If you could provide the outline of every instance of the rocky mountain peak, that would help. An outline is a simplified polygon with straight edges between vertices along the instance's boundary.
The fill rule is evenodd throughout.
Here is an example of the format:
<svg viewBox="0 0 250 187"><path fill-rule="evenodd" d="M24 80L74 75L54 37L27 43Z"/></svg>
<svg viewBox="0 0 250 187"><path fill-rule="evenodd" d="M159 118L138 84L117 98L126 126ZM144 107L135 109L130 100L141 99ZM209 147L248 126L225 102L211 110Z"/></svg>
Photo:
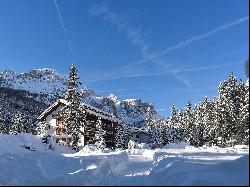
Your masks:
<svg viewBox="0 0 250 187"><path fill-rule="evenodd" d="M67 88L67 77L61 75L55 70L47 68L41 69L35 69L28 72L22 73L17 73L11 70L6 70L0 73L0 87L27 91L22 93L32 93L34 97L33 99L46 104L49 105L62 96L66 92ZM113 93L106 97L98 96L95 91L85 86L80 89L80 94L82 101L86 103L96 107L104 111L111 113L121 119L125 123L130 125L139 126L143 126L145 123L146 112L148 107L152 105L151 103L145 103L138 99L131 99L121 100L116 96ZM29 94L26 94L26 97L33 97Z"/></svg>

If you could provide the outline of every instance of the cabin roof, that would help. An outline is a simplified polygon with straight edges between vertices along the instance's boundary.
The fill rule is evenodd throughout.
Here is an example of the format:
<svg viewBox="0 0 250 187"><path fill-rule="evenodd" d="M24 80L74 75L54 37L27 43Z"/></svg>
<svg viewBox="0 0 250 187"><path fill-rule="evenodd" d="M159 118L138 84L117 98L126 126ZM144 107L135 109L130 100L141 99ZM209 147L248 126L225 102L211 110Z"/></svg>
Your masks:
<svg viewBox="0 0 250 187"><path fill-rule="evenodd" d="M87 111L87 113L92 114L96 116L101 117L101 118L116 122L121 122L118 118L113 115L110 114L95 107L85 103L81 103L81 107ZM54 111L61 105L65 106L66 105L69 103L64 99L60 99L54 103L49 107L45 110L44 111L37 119L39 120L43 120L44 119Z"/></svg>
<svg viewBox="0 0 250 187"><path fill-rule="evenodd" d="M139 133L143 133L148 134L148 132L145 128L141 127L143 128L139 128L137 127L133 126L129 128L129 132L133 133L134 132Z"/></svg>

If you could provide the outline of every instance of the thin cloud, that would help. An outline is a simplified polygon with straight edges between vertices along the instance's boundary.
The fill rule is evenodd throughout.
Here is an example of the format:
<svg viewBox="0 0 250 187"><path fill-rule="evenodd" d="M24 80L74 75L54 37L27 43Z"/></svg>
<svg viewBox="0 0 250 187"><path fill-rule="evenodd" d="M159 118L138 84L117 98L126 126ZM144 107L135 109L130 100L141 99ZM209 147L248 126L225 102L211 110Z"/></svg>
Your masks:
<svg viewBox="0 0 250 187"><path fill-rule="evenodd" d="M229 23L225 24L214 29L208 32L195 36L191 37L191 38L180 42L176 45L170 47L157 53L153 53L145 59L139 60L133 63L131 63L125 66L121 67L114 71L125 70L131 68L147 62L154 62L156 58L157 59L175 50L177 50L188 46L202 39L204 39L210 36L219 32L230 28L248 20L249 20L249 16L246 16Z"/></svg>
<svg viewBox="0 0 250 187"><path fill-rule="evenodd" d="M192 37L186 40L180 42L176 45L170 47L160 52L152 54L151 55L148 59L143 59L139 61L132 63L129 64L121 68L121 69L125 70L124 69L130 68L136 65L141 64L147 62L151 62L149 61L158 58L171 52L188 46L202 39L204 39L210 36L219 32L230 28L248 20L249 20L249 16L247 16L238 19L232 22L225 24L214 29L208 32L195 36Z"/></svg>
<svg viewBox="0 0 250 187"><path fill-rule="evenodd" d="M215 69L238 64L246 62L243 60L241 61L234 62L230 63L227 63L215 65L210 66L196 67L189 68L177 69L168 69L170 70L154 73L140 73L132 74L120 75L108 77L104 77L104 78L90 80L89 82L95 82L107 80L111 80L125 78L129 78L144 77L157 76L169 74L173 74L177 75L178 73L189 72L199 71L211 69ZM187 81L186 84L188 85Z"/></svg>
<svg viewBox="0 0 250 187"><path fill-rule="evenodd" d="M156 63L161 63L162 59L159 59L155 58L155 54L149 52L149 45L146 38L142 28L138 27L134 27L126 18L117 12L118 11L111 10L104 4L100 5L97 5L91 8L88 13L92 16L104 17L103 18L104 20L112 24L117 26L118 29L126 33L127 38L131 45L136 46L139 50L142 56L142 59L135 63L136 64L146 61L150 60ZM119 68L114 71L109 72L107 73L103 73L104 77L113 77L109 80L119 78L121 74L126 74L127 71L123 72L122 71L130 68L130 63L129 65ZM183 82L186 86L190 86L190 84L188 81L177 75L174 75L177 79ZM144 75L146 73L140 73L136 74L131 75L133 76L128 75L125 77L140 77ZM135 65L132 62L131 67ZM117 72L119 72L119 76L117 76ZM99 80L94 80L97 81Z"/></svg>
<svg viewBox="0 0 250 187"><path fill-rule="evenodd" d="M143 28L133 26L124 16L113 10L110 10L106 5L102 4L103 5L97 5L93 7L88 11L90 15L94 16L103 17L104 20L114 25L116 25L119 30L125 32L128 40L129 41L131 45L136 46L139 50L141 54L144 59L148 59L151 58L151 53L149 53L149 45L146 38L145 34L142 29Z"/></svg>
<svg viewBox="0 0 250 187"><path fill-rule="evenodd" d="M195 42L202 39L206 38L221 31L228 29L239 24L248 20L249 20L249 16L246 16L234 21L223 25L210 31L197 36L191 37L190 39L183 41L180 42L176 45L168 48L164 50L159 54L154 57L158 57L164 55L165 55L170 52L174 50L180 49L190 45Z"/></svg>
<svg viewBox="0 0 250 187"><path fill-rule="evenodd" d="M94 82L106 80L113 80L123 78L132 78L141 77L158 76L168 74L172 74L176 79L183 82L186 86L191 87L190 82L177 73L185 72L198 71L210 69L218 68L230 65L235 63L222 64L218 65L202 67L196 67L184 69L172 68L170 67L171 63L167 66L161 63L164 56L173 51L183 48L208 37L219 32L230 28L248 20L249 20L249 16L243 17L232 22L225 24L214 29L208 32L195 36L194 36L189 39L182 41L177 44L159 52L152 53L148 51L149 45L144 36L141 28L136 28L131 25L125 18L116 12L111 10L105 5L99 5L94 7L89 10L89 14L93 16L102 16L107 21L117 26L118 28L126 33L128 39L132 45L137 46L140 50L143 58L134 62L118 68L112 71L106 72L103 73L103 77L99 79L93 79L88 82ZM140 71L142 66L141 65L149 62L154 63L162 67L162 71L158 72L152 72L134 73L128 74L128 70L135 69L134 67L140 65Z"/></svg>

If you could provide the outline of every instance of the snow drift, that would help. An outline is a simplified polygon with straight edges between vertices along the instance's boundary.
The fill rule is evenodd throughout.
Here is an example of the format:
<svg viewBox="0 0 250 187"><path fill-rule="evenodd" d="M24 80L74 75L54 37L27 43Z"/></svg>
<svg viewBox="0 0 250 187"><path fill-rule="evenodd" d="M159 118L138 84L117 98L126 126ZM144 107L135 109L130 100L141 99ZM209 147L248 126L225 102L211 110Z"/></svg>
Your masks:
<svg viewBox="0 0 250 187"><path fill-rule="evenodd" d="M236 148L196 148L185 145L169 145L169 148L159 149L154 150L144 149L135 150L131 153L128 151L115 151L107 150L104 152L96 151L94 147L89 146L84 148L78 153L72 153L67 147L61 146L56 147L54 151L48 150L41 142L39 137L26 134L21 134L17 135L0 135L0 185L249 185L249 159L248 148L239 146ZM23 145L28 146L33 149L26 149Z"/></svg>

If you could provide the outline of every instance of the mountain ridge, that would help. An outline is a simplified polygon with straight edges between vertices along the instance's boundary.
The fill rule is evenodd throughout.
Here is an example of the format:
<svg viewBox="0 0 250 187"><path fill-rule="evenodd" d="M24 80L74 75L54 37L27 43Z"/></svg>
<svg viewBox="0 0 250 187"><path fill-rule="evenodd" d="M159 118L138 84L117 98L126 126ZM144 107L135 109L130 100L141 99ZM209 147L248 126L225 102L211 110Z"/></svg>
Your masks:
<svg viewBox="0 0 250 187"><path fill-rule="evenodd" d="M10 88L16 90L22 90L26 91L32 94L28 94L25 92L20 92L26 94L26 97L33 97L33 99L37 101L45 104L48 106L57 100L57 99L62 98L63 93L65 93L67 89L67 78L55 70L47 68L40 69L34 69L30 71L22 73L17 73L12 70L4 70L0 75L0 87L5 88ZM154 115L158 115L151 103L142 102L141 99L129 99L121 100L116 96L112 94L105 97L99 95L93 90L85 86L80 89L80 94L82 102L89 104L98 108L104 111L111 113L121 119L125 123L129 125L136 126L140 127L145 125L146 111L148 107L152 107L152 112Z"/></svg>

